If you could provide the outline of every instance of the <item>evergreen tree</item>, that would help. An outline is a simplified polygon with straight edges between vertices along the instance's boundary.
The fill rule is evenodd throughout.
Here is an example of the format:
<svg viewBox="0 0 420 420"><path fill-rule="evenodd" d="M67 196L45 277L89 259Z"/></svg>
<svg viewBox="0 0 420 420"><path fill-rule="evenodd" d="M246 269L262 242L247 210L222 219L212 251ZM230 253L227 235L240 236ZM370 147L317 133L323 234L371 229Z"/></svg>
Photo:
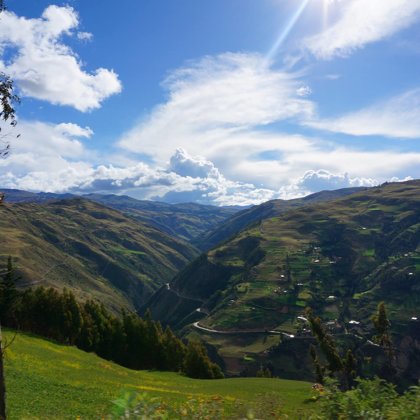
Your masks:
<svg viewBox="0 0 420 420"><path fill-rule="evenodd" d="M188 343L186 354L184 362L184 373L188 376L193 378L202 379L213 379L222 378L223 374L219 366L211 362L207 354L207 352L202 342L194 340L190 340Z"/></svg>
<svg viewBox="0 0 420 420"><path fill-rule="evenodd" d="M5 274L1 280L0 287L0 322L5 325L10 323L14 318L14 312L15 310L14 305L16 301L18 294L16 288L16 278L11 256L9 256L7 262L7 266Z"/></svg>
<svg viewBox="0 0 420 420"><path fill-rule="evenodd" d="M327 359L329 371L333 374L342 370L343 368L343 362L339 354L334 341L331 335L327 333L324 327L323 327L321 319L318 317L314 317L311 310L307 310L306 314L313 334L316 338L322 351Z"/></svg>
<svg viewBox="0 0 420 420"><path fill-rule="evenodd" d="M352 351L348 349L345 357L343 362L344 366L344 372L346 377L347 383L347 388L349 389L353 388L354 384L354 380L356 376L357 366L357 360L354 355Z"/></svg>
<svg viewBox="0 0 420 420"><path fill-rule="evenodd" d="M66 341L71 345L73 345L79 335L82 325L82 317L80 311L80 307L73 293L64 289L61 299L63 304L63 320L62 333Z"/></svg>
<svg viewBox="0 0 420 420"><path fill-rule="evenodd" d="M385 304L384 302L380 302L378 305L376 314L372 315L372 320L377 333L378 334L374 336L373 340L383 348L385 353L387 357L387 362L383 365L382 369L381 376L390 381L394 380L396 372L395 357L391 335L389 329L391 325L387 315Z"/></svg>
<svg viewBox="0 0 420 420"><path fill-rule="evenodd" d="M378 334L376 335L375 340L378 344L382 346L386 344L390 340L390 336L389 331L390 323L388 319L384 302L380 302L377 309L377 313L372 316L372 320L376 330Z"/></svg>
<svg viewBox="0 0 420 420"><path fill-rule="evenodd" d="M310 346L310 354L314 364L315 368L315 372L316 382L323 385L325 382L324 377L325 367L321 365L321 364L317 355L315 346L312 343Z"/></svg>
<svg viewBox="0 0 420 420"><path fill-rule="evenodd" d="M178 339L168 326L165 330L163 337L162 343L163 347L162 360L162 368L165 370L179 371L182 370L183 363L185 356L186 350L185 346L179 338Z"/></svg>

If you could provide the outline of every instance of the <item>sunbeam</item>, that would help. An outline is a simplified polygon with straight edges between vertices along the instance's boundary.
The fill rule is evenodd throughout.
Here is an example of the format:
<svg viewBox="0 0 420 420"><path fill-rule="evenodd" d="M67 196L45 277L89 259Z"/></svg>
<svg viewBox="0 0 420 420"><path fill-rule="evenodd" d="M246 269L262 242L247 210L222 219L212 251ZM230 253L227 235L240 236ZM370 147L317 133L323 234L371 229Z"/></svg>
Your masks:
<svg viewBox="0 0 420 420"><path fill-rule="evenodd" d="M290 19L286 26L282 31L277 39L266 55L266 61L270 61L275 55L291 31L304 11L311 0L302 0L302 2Z"/></svg>

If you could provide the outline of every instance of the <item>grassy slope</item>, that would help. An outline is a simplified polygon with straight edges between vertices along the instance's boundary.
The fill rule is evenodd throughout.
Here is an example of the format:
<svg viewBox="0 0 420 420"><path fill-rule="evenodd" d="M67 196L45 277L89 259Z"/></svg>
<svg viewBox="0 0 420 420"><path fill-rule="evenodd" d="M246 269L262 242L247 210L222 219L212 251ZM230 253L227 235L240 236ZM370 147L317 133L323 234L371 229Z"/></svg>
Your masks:
<svg viewBox="0 0 420 420"><path fill-rule="evenodd" d="M120 211L138 220L154 227L170 235L184 240L189 241L210 232L227 219L243 208L239 207L219 207L194 203L186 203L174 204L145 200L138 200L128 196L111 194L87 194L82 197ZM79 197L73 194L35 193L21 190L11 189L0 189L1 191L5 193L7 202L12 203L22 203L26 202L37 203L44 203L48 201L75 198Z"/></svg>
<svg viewBox="0 0 420 420"><path fill-rule="evenodd" d="M356 187L354 188L347 188L331 191L323 191L306 196L306 197L288 200L272 200L256 206L240 211L236 213L220 224L214 229L194 239L193 243L201 250L206 251L235 236L242 230L254 223L262 220L277 216L291 210L311 204L319 202L328 201L352 194L365 188Z"/></svg>
<svg viewBox="0 0 420 420"><path fill-rule="evenodd" d="M196 255L196 251L186 243L170 237L154 228L123 215L119 212L84 199L54 201L42 204L33 203L7 204L0 206L0 231L4 240L0 241L0 264L4 265L7 255L12 255L23 278L20 284L37 284L71 289L82 299L89 297L98 298L108 306L118 310L122 306L131 308L141 305L148 296L162 284L167 281Z"/></svg>
<svg viewBox="0 0 420 420"><path fill-rule="evenodd" d="M394 329L409 324L411 317L418 316L420 298L420 181L401 184L392 184L358 193L341 199L300 208L277 217L265 220L242 232L231 240L219 246L187 267L174 280L169 291L162 289L152 299L152 314L159 314L159 299L176 312L166 311L164 320L186 324L199 320L202 326L225 331L260 331L278 329L294 334L298 325L297 318L310 305L326 320L339 318L342 305L348 305L349 312L343 318L360 320L366 326L378 302L385 300ZM239 358L261 354L279 340L279 336L268 337L262 336L254 337L213 335L200 332L201 336L218 347L226 362L231 357ZM179 316L180 309L189 308L192 312L200 305L201 312L183 313ZM287 276L287 259L290 267L291 277ZM338 297L335 301L327 299L331 295ZM186 300L186 296L197 300Z"/></svg>
<svg viewBox="0 0 420 420"><path fill-rule="evenodd" d="M300 410L309 411L316 409L313 404L304 402L311 396L310 384L305 382L252 378L217 380L193 380L174 373L137 371L129 370L74 348L60 345L25 334L19 334L7 351L6 362L6 373L9 414L9 419L32 418L75 418L80 415L83 419L98 418L109 413L112 401L119 397L123 390L133 390L159 397L169 403L184 401L191 396L195 398L205 398L217 395L222 395L229 404L233 404L235 400L251 407L261 399L263 395L275 393L281 401L285 413L296 413ZM6 332L5 337L10 340L14 333Z"/></svg>
<svg viewBox="0 0 420 420"><path fill-rule="evenodd" d="M170 235L188 241L213 230L218 225L238 211L237 207L220 207L191 203L171 204L158 202L139 200L127 196L88 194L87 198L118 210L142 222L149 224Z"/></svg>

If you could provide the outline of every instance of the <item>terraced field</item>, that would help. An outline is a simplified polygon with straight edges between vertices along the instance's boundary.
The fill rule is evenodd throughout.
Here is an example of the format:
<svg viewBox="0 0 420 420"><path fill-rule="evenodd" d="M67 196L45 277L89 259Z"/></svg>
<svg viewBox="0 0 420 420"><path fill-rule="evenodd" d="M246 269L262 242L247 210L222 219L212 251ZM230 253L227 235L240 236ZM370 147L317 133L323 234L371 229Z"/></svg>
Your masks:
<svg viewBox="0 0 420 420"><path fill-rule="evenodd" d="M275 330L296 336L304 332L306 325L303 319L305 307L311 307L334 330L337 324L342 333L355 328L349 321L356 321L360 333L372 334L371 317L380 301L385 301L395 334L404 331L419 314L420 300L420 181L391 184L357 193L334 201L298 208L279 216L261 221L242 231L232 239L213 249L182 271L170 284L173 296L169 298L162 290L151 302L152 313L159 314L156 318L180 328L187 334L200 334L209 343L215 345L227 363L236 353L236 362L249 358L267 361L267 352L273 348L273 340L281 340L268 332ZM198 321L201 327L232 334L220 337L207 331L188 330L188 325ZM244 350L241 331L252 334L249 347L258 342L253 352ZM168 310L158 312L160 298ZM176 296L190 297L188 303L184 299L174 300ZM246 363L242 363L240 369L246 369Z"/></svg>

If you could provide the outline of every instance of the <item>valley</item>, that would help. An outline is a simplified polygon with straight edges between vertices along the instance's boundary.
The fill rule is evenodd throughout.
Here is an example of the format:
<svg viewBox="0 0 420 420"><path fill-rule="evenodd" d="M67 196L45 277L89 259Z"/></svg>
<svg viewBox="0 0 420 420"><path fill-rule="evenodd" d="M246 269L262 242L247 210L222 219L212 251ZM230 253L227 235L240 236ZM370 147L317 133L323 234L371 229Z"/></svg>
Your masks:
<svg viewBox="0 0 420 420"><path fill-rule="evenodd" d="M324 203L316 203L256 222L238 233L232 238L201 256L179 273L167 287L162 287L147 304L156 318L179 329L188 336L198 335L217 349L234 374L258 368L260 363L269 363L276 357L269 357L270 352L282 352L282 347L293 348L295 342L310 341L304 310L310 306L334 333L368 335L372 328L370 318L380 300L386 303L394 332L403 336L417 325L419 302L420 256L420 182L414 181L409 183L384 185ZM278 371L291 377L308 377L310 371L300 372L284 358L276 361ZM302 344L296 344L296 350L302 357Z"/></svg>
<svg viewBox="0 0 420 420"><path fill-rule="evenodd" d="M208 224L200 227L210 239L213 232L225 232L230 220L236 221L229 228L229 237L201 255L196 246L200 233L184 235L185 207L165 205L176 217L164 211L165 229L147 221L159 210L160 203L147 203L150 211L138 209L134 199L111 197L112 204L77 196L61 197L9 192L10 200L0 206L0 227L5 239L0 246L0 255L4 262L11 254L19 278L16 285L21 289L42 286L71 290L80 302L92 299L119 316L121 309L137 312L171 327L184 341L202 339L212 360L219 364L227 377L254 377L263 368L282 380L314 381L313 363L309 354L309 347L316 342L310 330L305 310L310 307L336 341L341 353L348 347L363 360L373 359L358 366L359 372L377 372L385 361L384 351L374 342L374 330L371 319L379 302L385 302L390 319L395 348L397 372L407 385L414 382L419 375L420 334L418 310L420 303L420 180L402 183L392 183L369 189L343 190L320 193L313 197L283 202L276 201L249 208L230 216L223 210L211 229ZM195 205L195 217L197 221L213 209ZM151 385L147 392L172 395L173 390L161 391ZM174 384L183 380L169 375ZM177 227L169 230L169 220ZM208 389L197 383L197 390Z"/></svg>

